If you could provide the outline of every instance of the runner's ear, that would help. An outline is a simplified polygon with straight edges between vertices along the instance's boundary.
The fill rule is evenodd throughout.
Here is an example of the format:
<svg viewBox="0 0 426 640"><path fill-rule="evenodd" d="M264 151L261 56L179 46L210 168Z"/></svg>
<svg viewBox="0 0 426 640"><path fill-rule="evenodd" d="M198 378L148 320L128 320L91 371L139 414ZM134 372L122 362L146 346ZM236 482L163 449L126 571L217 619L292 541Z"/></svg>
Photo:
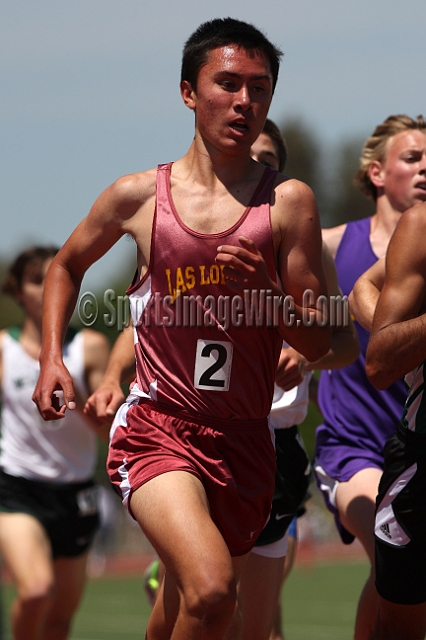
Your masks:
<svg viewBox="0 0 426 640"><path fill-rule="evenodd" d="M186 106L191 110L195 111L196 105L196 96L195 92L192 87L191 83L185 80L183 80L180 85L180 89L182 98Z"/></svg>

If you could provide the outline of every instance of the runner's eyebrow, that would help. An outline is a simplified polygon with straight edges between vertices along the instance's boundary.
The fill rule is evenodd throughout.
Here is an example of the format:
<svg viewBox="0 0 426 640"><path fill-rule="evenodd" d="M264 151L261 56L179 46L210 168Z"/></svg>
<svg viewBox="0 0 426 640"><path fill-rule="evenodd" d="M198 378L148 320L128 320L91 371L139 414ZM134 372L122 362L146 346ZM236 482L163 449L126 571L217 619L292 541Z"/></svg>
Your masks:
<svg viewBox="0 0 426 640"><path fill-rule="evenodd" d="M243 78L245 74L241 74L234 72L233 72L226 70L220 70L222 71L218 71L215 75L215 78L218 78L222 76L226 76L233 77L239 79ZM270 75L268 74L258 74L260 75L256 75L250 76L250 80L254 80L257 81L261 80L265 80L269 82L271 81Z"/></svg>

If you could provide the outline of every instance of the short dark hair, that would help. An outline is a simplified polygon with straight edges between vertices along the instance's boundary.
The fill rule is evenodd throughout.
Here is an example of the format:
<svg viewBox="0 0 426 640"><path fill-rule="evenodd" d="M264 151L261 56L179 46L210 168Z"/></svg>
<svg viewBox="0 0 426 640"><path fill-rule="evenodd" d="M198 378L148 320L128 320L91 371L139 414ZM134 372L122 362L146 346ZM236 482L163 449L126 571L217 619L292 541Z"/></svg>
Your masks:
<svg viewBox="0 0 426 640"><path fill-rule="evenodd" d="M280 130L276 124L271 120L267 118L263 127L262 132L270 137L272 141L276 144L278 155L279 165L278 169L281 173L284 169L288 154L286 145L285 140Z"/></svg>
<svg viewBox="0 0 426 640"><path fill-rule="evenodd" d="M55 256L59 250L56 246L33 246L25 250L17 256L10 267L5 279L2 284L2 292L15 297L21 290L23 280L29 267L35 269L40 268L46 260Z"/></svg>
<svg viewBox="0 0 426 640"><path fill-rule="evenodd" d="M198 75L201 67L207 62L208 54L211 50L233 44L240 48L250 51L256 51L263 52L268 59L272 76L272 88L274 92L278 76L281 55L283 55L281 50L271 43L261 31L252 25L242 21L230 18L218 18L201 24L193 34L189 37L184 46L182 58L181 75L181 82L187 80L196 91Z"/></svg>

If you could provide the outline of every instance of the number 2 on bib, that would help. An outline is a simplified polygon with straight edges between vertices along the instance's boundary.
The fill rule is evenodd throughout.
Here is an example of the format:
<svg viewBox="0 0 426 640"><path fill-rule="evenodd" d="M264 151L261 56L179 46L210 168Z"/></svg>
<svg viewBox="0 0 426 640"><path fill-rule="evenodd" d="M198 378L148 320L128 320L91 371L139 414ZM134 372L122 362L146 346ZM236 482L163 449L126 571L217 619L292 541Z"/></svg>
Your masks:
<svg viewBox="0 0 426 640"><path fill-rule="evenodd" d="M211 341L199 339L197 342L197 347L195 363L194 382L195 388L205 390L228 391L230 382L233 351L233 347L232 343L223 341Z"/></svg>

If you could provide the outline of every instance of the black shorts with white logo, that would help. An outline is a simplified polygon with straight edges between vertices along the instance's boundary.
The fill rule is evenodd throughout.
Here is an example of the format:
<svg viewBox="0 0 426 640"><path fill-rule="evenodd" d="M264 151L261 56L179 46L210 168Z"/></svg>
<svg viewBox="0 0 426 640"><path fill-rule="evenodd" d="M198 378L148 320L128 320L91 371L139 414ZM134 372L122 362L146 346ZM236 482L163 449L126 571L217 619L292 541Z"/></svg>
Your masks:
<svg viewBox="0 0 426 640"><path fill-rule="evenodd" d="M377 502L375 529L376 586L380 596L389 601L400 604L419 604L426 601L426 435L409 431L400 425L396 434L390 438L385 447L385 456L384 471L379 487Z"/></svg>
<svg viewBox="0 0 426 640"><path fill-rule="evenodd" d="M85 552L92 542L99 524L98 501L98 488L92 480L78 483L61 484L36 481L10 475L0 469L0 511L11 513L24 513L34 516L44 527L51 543L53 557L72 557L77 556Z"/></svg>
<svg viewBox="0 0 426 640"><path fill-rule="evenodd" d="M261 533L256 542L255 546L261 546L273 543L283 538L292 520L302 506L306 496L311 477L311 470L309 458L296 425L289 428L275 430L275 443L277 464L274 493L270 518Z"/></svg>

